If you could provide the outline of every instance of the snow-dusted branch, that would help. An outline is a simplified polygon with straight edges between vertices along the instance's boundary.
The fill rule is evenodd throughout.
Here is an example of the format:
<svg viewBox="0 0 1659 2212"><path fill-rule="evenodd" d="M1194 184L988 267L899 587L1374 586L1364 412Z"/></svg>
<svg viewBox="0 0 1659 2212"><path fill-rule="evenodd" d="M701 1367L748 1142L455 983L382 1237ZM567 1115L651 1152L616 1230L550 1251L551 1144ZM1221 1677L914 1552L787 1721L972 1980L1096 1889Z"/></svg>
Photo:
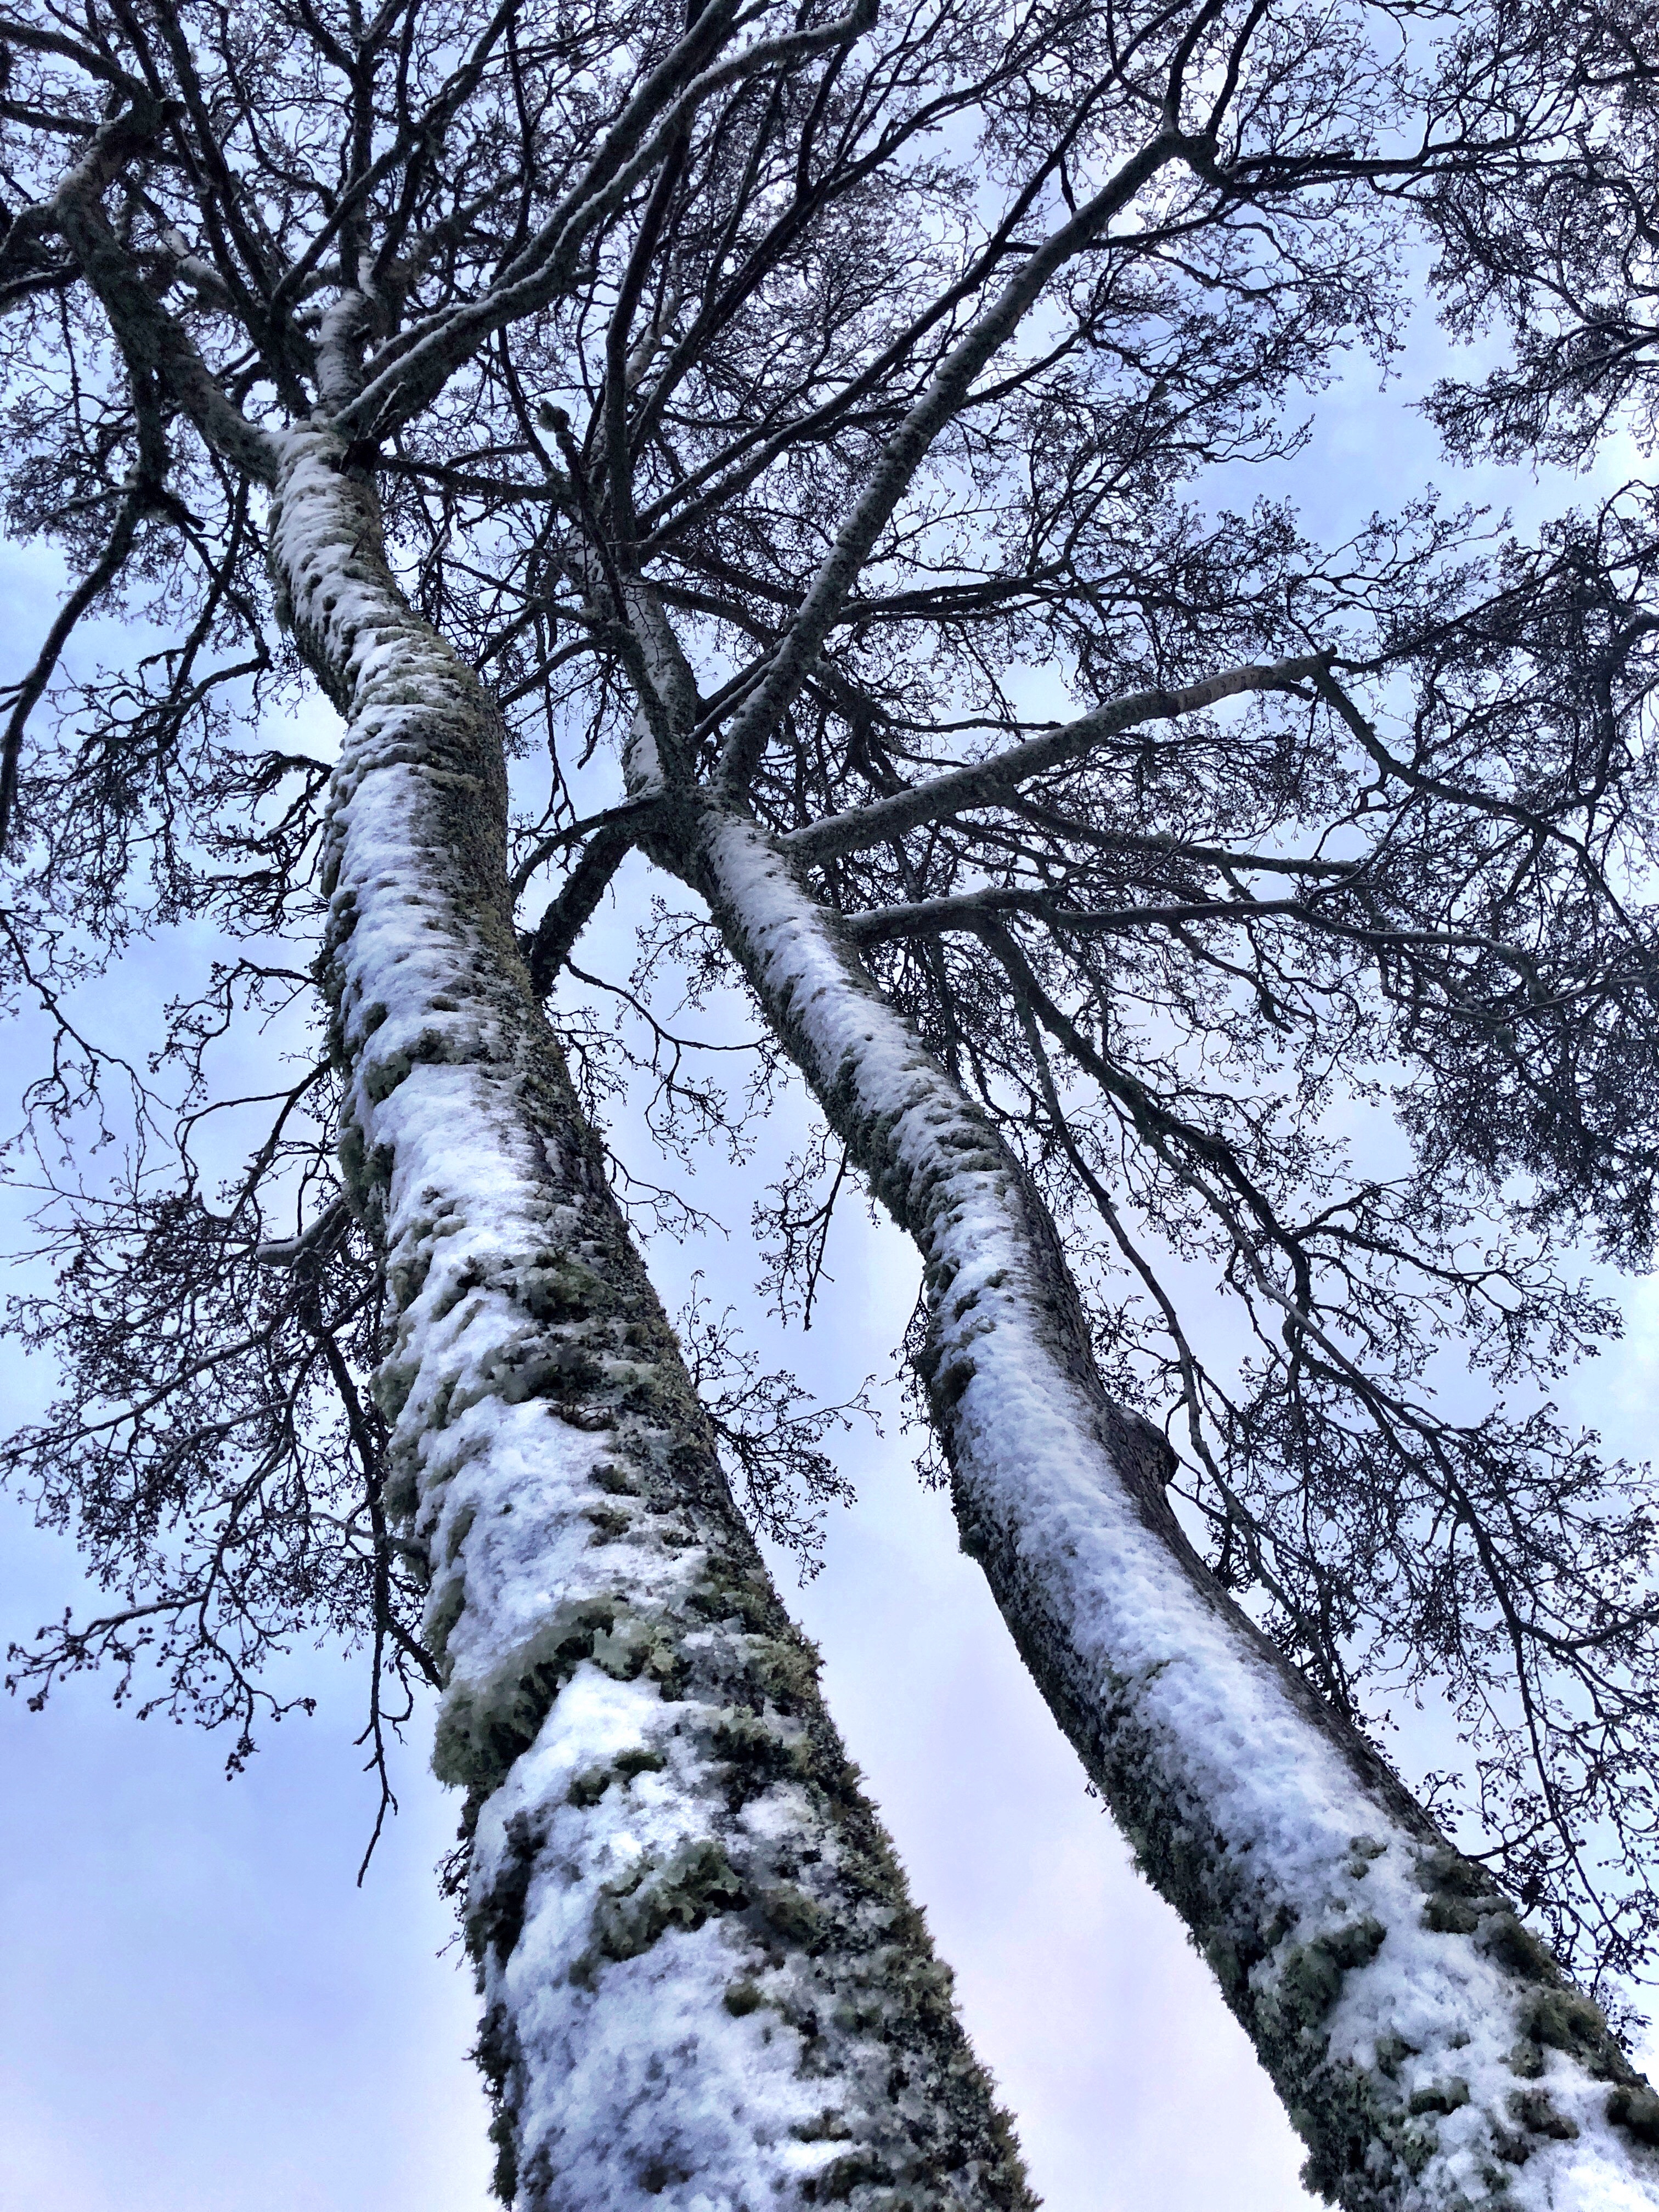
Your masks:
<svg viewBox="0 0 1659 2212"><path fill-rule="evenodd" d="M1265 665L1249 664L1176 690L1144 692L1107 704L976 763L953 769L867 805L817 821L787 834L782 842L788 850L808 862L822 861L883 842L916 827L987 805L995 805L1030 778L1085 757L1104 738L1154 720L1179 718L1244 693L1301 690L1325 665L1320 658L1299 657Z"/></svg>
<svg viewBox="0 0 1659 2212"><path fill-rule="evenodd" d="M712 66L709 59L744 22L737 0L710 0L678 45L635 92L579 181L483 296L443 313L394 340L377 362L341 425L361 437L384 437L429 404L453 374L496 331L539 312L567 289L586 240L658 167L698 110L726 86L840 46L864 33L875 19L875 0L864 0L848 15L824 27L756 40Z"/></svg>
<svg viewBox="0 0 1659 2212"><path fill-rule="evenodd" d="M161 125L161 115L135 106L100 129L80 161L64 175L52 201L55 225L103 307L122 351L135 373L154 374L180 410L190 418L207 445L235 469L267 485L276 479L276 449L270 439L227 396L179 322L155 301L139 267L112 228L101 206L101 195L120 164Z"/></svg>
<svg viewBox="0 0 1659 2212"><path fill-rule="evenodd" d="M609 828L601 830L585 847L555 898L548 905L527 943L526 955L532 988L538 998L546 996L556 982L559 972L580 933L594 914L617 868L632 847L633 839L624 829Z"/></svg>

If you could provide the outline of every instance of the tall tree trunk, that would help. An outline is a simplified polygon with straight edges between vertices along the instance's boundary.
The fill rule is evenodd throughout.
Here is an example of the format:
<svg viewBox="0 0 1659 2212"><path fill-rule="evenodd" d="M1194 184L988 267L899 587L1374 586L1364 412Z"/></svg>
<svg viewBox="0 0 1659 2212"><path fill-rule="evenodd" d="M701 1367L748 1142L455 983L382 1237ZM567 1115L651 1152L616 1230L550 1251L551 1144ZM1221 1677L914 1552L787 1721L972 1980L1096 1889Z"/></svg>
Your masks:
<svg viewBox="0 0 1659 2212"><path fill-rule="evenodd" d="M479 2051L498 2097L499 2186L534 2212L659 2205L1029 2207L1017 2149L951 2009L949 1982L817 1692L815 1653L789 1622L732 1504L675 1343L629 1239L516 949L505 868L506 784L500 720L483 686L403 599L386 565L376 499L328 431L301 428L282 439L271 562L302 651L347 721L329 816L325 979L348 1098L341 1144L351 1198L382 1237L396 1332L376 1389L392 1426L392 1492L432 1571L428 1633L445 1678L434 1765L467 1792L473 1839L465 1923L486 2007Z"/></svg>
<svg viewBox="0 0 1659 2212"><path fill-rule="evenodd" d="M929 1321L924 1371L949 1462L963 1547L981 1562L1027 1665L1133 1844L1140 1868L1183 1917L1310 2148L1305 2179L1357 2212L1447 2212L1472 2205L1622 2207L1659 2203L1659 2101L1628 2064L1596 2007L1573 1988L1481 1869L1459 1856L1361 1737L1328 1709L1222 1591L1184 1538L1164 1490L1170 1458L1162 1438L1107 1397L1052 1222L994 1126L931 1058L775 843L750 817L709 809L678 852L775 1027L876 1193L921 1249Z"/></svg>

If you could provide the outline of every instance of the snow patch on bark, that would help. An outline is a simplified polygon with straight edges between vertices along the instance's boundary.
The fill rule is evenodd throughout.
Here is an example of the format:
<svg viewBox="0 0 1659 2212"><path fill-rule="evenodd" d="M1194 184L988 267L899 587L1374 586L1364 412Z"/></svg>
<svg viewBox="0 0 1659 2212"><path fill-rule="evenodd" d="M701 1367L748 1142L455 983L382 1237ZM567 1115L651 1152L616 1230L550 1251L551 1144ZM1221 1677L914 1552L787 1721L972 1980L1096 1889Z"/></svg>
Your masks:
<svg viewBox="0 0 1659 2212"><path fill-rule="evenodd" d="M498 1875L528 1826L541 1838L519 1939L505 1963L489 1972L488 1995L510 2011L520 2051L534 2051L544 2092L522 2130L520 2158L559 2176L560 2201L584 2206L637 2205L641 2193L684 2207L741 2203L757 2185L756 2146L775 2165L770 2185L809 2178L835 2162L847 2146L835 2131L815 2141L836 2084L813 2077L804 2034L784 2016L790 1989L787 1971L744 1980L757 1963L747 1942L706 1911L711 1889L734 1890L733 1871L697 1856L707 1843L697 1820L697 1747L672 1707L636 1683L617 1683L586 1663L561 1695L534 1745L481 1819L477 1848L485 1883ZM754 1990L757 2002L734 2011L724 2000L732 1988ZM596 1933L613 1954L597 1989ZM597 1778L611 1776L595 1808L586 1803ZM594 2142L594 2112L609 2115L602 2145ZM659 1916L663 1930L647 1943L641 1940Z"/></svg>

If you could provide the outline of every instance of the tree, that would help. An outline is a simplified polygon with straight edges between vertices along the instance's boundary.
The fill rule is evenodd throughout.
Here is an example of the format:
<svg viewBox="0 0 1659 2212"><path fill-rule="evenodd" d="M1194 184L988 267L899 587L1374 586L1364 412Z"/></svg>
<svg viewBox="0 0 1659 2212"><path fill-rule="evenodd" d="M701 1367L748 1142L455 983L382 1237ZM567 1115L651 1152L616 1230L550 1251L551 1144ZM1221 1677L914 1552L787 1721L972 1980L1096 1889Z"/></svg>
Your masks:
<svg viewBox="0 0 1659 2212"><path fill-rule="evenodd" d="M815 1297L825 1219L850 1173L915 1237L927 1270L912 1353L962 1528L1054 1715L1212 1967L1310 2145L1310 2181L1351 2207L1653 2202L1659 2111L1595 2002L1645 1953L1655 1691L1648 1491L1528 1391L1609 1325L1562 1256L1583 1235L1634 1264L1652 1240L1655 924L1647 903L1654 511L1639 489L1526 546L1425 503L1322 552L1279 505L1230 512L1205 487L1299 449L1290 404L1344 346L1397 343L1413 240L1437 234L1456 312L1531 301L1496 211L1582 188L1583 147L1643 149L1643 103L1600 64L1618 19L1498 9L1243 5L799 9L410 1L234 12L119 3L4 15L10 520L64 544L80 576L13 703L1 783L12 979L53 1021L57 1050L29 1098L43 1159L129 1100L142 1142L102 1185L62 1176L41 1222L61 1275L19 1324L67 1364L59 1414L9 1447L13 1475L88 1546L115 1602L20 1656L34 1697L76 1667L160 1661L161 1699L252 1736L263 1653L320 1619L372 1645L372 1740L422 1678L441 1690L434 1765L467 1794L455 1876L482 1991L503 2195L529 2208L665 2201L1024 2203L1019 2159L743 1517L787 1536L832 1480L823 1421L695 1328L700 1397L635 1252L627 1210L685 1202L619 1180L602 1134L615 1052L569 995L580 931L635 849L694 901L652 914L629 995L653 1040L664 1135L732 1120L651 1008L655 979L740 974L769 1030L758 1090L798 1069L824 1113L827 1147L773 1195L779 1298ZM148 927L211 916L234 949L157 1044L187 1089L179 1125L75 1022L72 987ZM197 1164L220 1035L302 1002L316 978L325 1037L225 1189ZM1390 1691L1438 1687L1455 1709L1468 1771L1413 1798L1368 1734ZM1170 1268L1212 1262L1254 1331L1236 1374L1192 1341ZM1383 1175L1344 1156L1327 1109L1393 1091L1408 1155ZM60 673L76 623L104 604L159 640L118 673ZM342 718L332 763L283 744L276 710L307 676ZM1454 1419L1432 1390L1441 1345L1522 1401ZM1055 722L1018 678L1050 668L1082 711ZM585 812L591 763L614 754L621 781Z"/></svg>

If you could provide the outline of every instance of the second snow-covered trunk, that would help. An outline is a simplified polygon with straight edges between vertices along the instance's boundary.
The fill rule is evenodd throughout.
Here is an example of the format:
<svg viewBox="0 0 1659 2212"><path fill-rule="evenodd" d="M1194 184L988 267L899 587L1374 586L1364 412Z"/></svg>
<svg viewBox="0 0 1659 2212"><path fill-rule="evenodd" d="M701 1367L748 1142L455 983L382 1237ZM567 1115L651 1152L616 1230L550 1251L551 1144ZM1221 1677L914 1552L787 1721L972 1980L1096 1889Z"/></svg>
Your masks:
<svg viewBox="0 0 1659 2212"><path fill-rule="evenodd" d="M502 731L483 688L404 600L386 568L374 495L323 428L287 436L270 535L274 571L304 653L347 722L329 824L327 987L347 1099L342 1149L351 1199L382 1237L395 1328L377 1389L392 1429L390 1494L432 1571L427 1633L444 1679L434 1765L466 1792L473 1828L466 1927L486 2005L479 2051L499 2096L500 2187L529 2212L848 2203L969 2212L1029 2205L1017 2152L952 2011L948 1981L817 1694L814 1653L789 1622L732 1505L675 1343L631 1244L516 948L507 886Z"/></svg>
<svg viewBox="0 0 1659 2212"><path fill-rule="evenodd" d="M925 1365L964 1547L981 1561L1028 1666L1133 1843L1143 1870L1182 1914L1310 2148L1305 2179L1356 2212L1464 2212L1473 2205L1602 2211L1659 2203L1659 2102L1628 2065L1596 2007L1571 1987L1481 1869L1459 1856L1360 1737L1332 1713L1221 1590L1187 1542L1166 1498L1164 1440L1108 1399L1052 1222L993 1124L932 1059L768 836L749 817L710 811L686 866L783 1040L878 1195L921 1247L929 1322Z"/></svg>

